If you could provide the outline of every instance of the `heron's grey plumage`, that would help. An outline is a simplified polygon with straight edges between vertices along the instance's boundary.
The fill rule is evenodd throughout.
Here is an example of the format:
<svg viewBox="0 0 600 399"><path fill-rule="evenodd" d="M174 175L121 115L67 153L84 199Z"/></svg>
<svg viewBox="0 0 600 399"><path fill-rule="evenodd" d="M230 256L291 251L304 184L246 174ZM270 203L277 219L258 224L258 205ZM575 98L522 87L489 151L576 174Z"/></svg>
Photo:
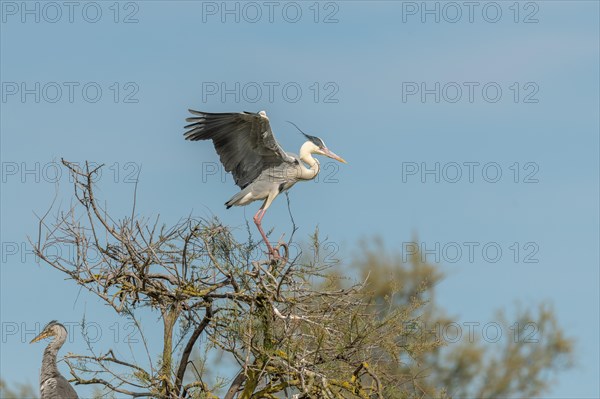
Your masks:
<svg viewBox="0 0 600 399"><path fill-rule="evenodd" d="M301 180L301 173L299 159L297 155L288 152L287 154L293 162L281 162L265 169L249 184L242 190L236 194L224 204L229 208L235 205L242 205L255 200L266 199L270 194L274 196L289 189L297 182Z"/></svg>
<svg viewBox="0 0 600 399"><path fill-rule="evenodd" d="M59 373L57 366L57 354L59 350L63 345L67 337L67 330L63 325L55 321L51 321L42 331L42 333L31 342L51 336L55 336L45 349L42 362L42 366L40 374L40 389L41 399L78 399L77 393L67 380Z"/></svg>

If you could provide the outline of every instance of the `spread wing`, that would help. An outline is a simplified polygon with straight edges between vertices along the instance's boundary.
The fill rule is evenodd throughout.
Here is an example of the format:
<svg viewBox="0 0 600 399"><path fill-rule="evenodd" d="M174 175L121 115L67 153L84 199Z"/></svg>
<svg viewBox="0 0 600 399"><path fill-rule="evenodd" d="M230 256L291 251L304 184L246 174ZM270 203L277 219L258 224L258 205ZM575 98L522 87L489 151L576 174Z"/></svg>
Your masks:
<svg viewBox="0 0 600 399"><path fill-rule="evenodd" d="M293 163L294 159L285 153L275 139L265 112L255 113L246 112L238 113L211 113L189 110L196 117L190 117L185 120L192 123L184 127L189 131L184 133L185 139L194 141L211 139L226 171L232 173L236 184L243 189L253 181L266 169L280 164L284 162Z"/></svg>

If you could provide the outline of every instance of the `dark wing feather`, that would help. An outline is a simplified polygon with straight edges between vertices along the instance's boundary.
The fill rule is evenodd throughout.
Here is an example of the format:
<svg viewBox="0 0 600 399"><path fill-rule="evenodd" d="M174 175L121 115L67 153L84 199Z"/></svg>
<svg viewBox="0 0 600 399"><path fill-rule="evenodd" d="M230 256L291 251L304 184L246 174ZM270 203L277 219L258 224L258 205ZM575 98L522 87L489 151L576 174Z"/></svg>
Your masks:
<svg viewBox="0 0 600 399"><path fill-rule="evenodd" d="M269 121L264 112L258 113L245 112L241 113L209 113L191 110L189 110L194 116L185 120L192 123L184 127L189 130L183 134L186 139L194 141L211 139L226 171L232 173L236 184L243 189L253 181L267 168L286 162L293 163L294 159L288 156L278 144L270 127Z"/></svg>

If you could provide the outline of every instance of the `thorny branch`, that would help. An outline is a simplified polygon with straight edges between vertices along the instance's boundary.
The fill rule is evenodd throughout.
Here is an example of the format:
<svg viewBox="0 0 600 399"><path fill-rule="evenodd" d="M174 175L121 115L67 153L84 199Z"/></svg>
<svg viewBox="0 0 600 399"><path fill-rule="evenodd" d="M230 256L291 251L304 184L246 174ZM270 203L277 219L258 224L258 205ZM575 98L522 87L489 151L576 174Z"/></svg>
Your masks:
<svg viewBox="0 0 600 399"><path fill-rule="evenodd" d="M401 353L410 353L410 345L397 338L402 324L420 304L414 303L404 309L405 314L377 315L362 283L341 289L330 281L326 271L332 266L322 259L318 234L313 236L312 255L301 254L290 260L270 261L261 253L256 257L257 244L237 242L230 229L215 221L188 217L171 227L135 215L135 199L130 216L115 220L96 197L93 181L98 169L84 167L62 160L72 177L75 202L67 211L56 211L53 221L49 210L39 221L38 242L33 243L37 256L112 307L117 314L134 319L141 332L141 325L135 317L136 309L143 307L155 312L163 321L163 347L152 354L144 341L149 364L144 365L117 358L110 349L103 355L68 355L66 359L76 384L99 384L109 391L131 396L171 399L216 397L221 391L227 399L285 397L359 398L383 397L384 384L391 381L377 369L378 361L398 361ZM236 376L228 381L215 377L212 382L204 382L203 365L195 367L194 352L201 347L207 353L219 353L239 366ZM72 256L50 256L48 250L57 244L73 247ZM180 326L181 340L172 339L178 322ZM151 360L158 356L160 367L154 367ZM293 236L297 229L292 217ZM282 245L287 251L291 241Z"/></svg>

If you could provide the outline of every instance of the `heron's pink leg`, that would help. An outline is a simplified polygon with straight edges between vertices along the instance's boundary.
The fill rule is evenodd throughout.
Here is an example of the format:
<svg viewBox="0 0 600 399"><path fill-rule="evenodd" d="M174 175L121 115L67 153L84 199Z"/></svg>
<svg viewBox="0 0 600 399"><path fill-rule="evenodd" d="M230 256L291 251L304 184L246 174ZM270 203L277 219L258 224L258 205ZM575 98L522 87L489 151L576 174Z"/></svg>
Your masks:
<svg viewBox="0 0 600 399"><path fill-rule="evenodd" d="M277 258L279 254L274 250L270 244L266 235L263 230L261 225L262 219L263 218L266 211L266 209L260 208L256 214L255 215L253 219L270 253L273 257Z"/></svg>

